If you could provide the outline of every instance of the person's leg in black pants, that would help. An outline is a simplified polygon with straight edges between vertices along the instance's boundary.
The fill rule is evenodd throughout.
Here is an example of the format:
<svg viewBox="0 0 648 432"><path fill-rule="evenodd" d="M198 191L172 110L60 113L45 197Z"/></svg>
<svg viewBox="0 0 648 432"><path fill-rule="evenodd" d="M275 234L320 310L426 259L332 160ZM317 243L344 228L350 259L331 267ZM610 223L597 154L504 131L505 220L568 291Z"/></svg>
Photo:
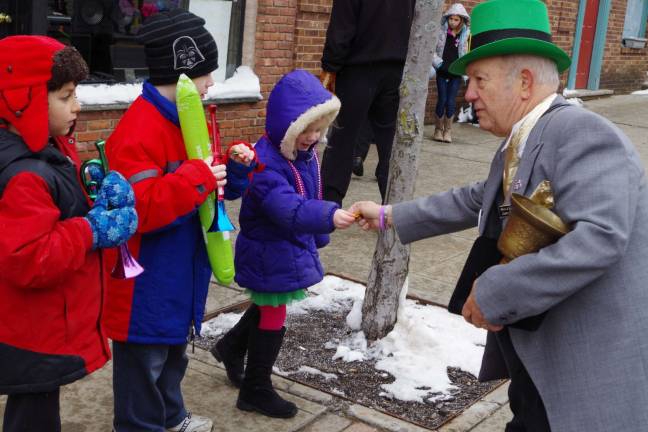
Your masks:
<svg viewBox="0 0 648 432"><path fill-rule="evenodd" d="M353 164L353 173L358 176L363 176L363 165L368 153L370 145L374 140L373 135L373 131L370 120L367 120L363 125L357 139L355 148Z"/></svg>
<svg viewBox="0 0 648 432"><path fill-rule="evenodd" d="M381 79L378 84L377 92L370 109L369 114L369 118L372 125L376 145L378 153L378 164L375 172L378 182L380 192L383 203L385 202L389 172L389 165L396 128L396 120L399 104L399 89L402 77L403 70L403 66L397 63L383 66Z"/></svg>
<svg viewBox="0 0 648 432"><path fill-rule="evenodd" d="M526 369L520 360L512 344L507 327L503 330L495 334L510 376L509 396L510 408L514 415L513 419L507 424L505 432L550 432L550 426L547 417L546 411L540 395Z"/></svg>
<svg viewBox="0 0 648 432"><path fill-rule="evenodd" d="M323 199L341 204L347 192L352 172L355 147L361 127L367 120L367 115L376 91L375 74L370 66L347 66L338 73L336 80L336 93L341 102L341 109L334 125L323 156L321 170L323 186Z"/></svg>
<svg viewBox="0 0 648 432"><path fill-rule="evenodd" d="M5 432L61 432L60 407L60 388L51 392L43 393L13 394L8 396L6 404L2 430Z"/></svg>

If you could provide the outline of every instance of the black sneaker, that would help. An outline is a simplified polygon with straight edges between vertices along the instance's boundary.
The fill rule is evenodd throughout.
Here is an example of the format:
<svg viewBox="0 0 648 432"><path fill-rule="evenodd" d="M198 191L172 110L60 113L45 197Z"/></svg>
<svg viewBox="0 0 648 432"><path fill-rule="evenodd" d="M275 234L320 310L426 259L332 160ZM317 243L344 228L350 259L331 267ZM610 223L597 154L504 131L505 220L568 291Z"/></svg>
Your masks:
<svg viewBox="0 0 648 432"><path fill-rule="evenodd" d="M357 176L362 177L364 173L363 165L363 161L361 157L354 157L353 162L353 164L352 173L356 175Z"/></svg>

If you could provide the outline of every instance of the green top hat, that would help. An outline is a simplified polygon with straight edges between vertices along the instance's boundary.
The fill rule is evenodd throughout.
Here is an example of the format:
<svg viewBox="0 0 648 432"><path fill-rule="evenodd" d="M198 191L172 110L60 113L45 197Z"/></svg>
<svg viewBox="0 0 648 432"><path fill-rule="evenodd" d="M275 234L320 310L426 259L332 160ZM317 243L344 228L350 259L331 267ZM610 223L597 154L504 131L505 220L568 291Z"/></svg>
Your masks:
<svg viewBox="0 0 648 432"><path fill-rule="evenodd" d="M471 14L471 29L472 35L469 45L469 52L452 63L449 68L450 72L457 75L464 75L466 67L469 63L479 59L496 56L514 54L529 54L549 58L555 62L560 73L570 66L571 61L568 55L561 49L552 43L550 26L547 9L544 3L538 0L490 0L475 6Z"/></svg>

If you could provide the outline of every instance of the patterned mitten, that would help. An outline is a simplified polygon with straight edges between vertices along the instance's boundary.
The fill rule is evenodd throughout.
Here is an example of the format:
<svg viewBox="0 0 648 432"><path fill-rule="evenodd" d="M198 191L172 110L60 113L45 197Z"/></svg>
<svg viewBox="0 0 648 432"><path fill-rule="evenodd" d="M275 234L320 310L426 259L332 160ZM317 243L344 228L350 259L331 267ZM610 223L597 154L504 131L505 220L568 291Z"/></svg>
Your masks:
<svg viewBox="0 0 648 432"><path fill-rule="evenodd" d="M110 171L103 180L99 189L95 203L108 209L111 209L127 207L133 207L135 202L134 192L128 181L119 173L115 171Z"/></svg>
<svg viewBox="0 0 648 432"><path fill-rule="evenodd" d="M93 163L94 164L89 164L87 167L87 171L86 171L92 181L96 182L97 184L101 184L105 176L104 170L98 165Z"/></svg>
<svg viewBox="0 0 648 432"><path fill-rule="evenodd" d="M93 235L93 249L100 248L109 248L118 246L127 241L135 232L137 228L138 220L137 214L134 207L126 207L109 210L102 206L96 204L88 213L85 218L90 225Z"/></svg>

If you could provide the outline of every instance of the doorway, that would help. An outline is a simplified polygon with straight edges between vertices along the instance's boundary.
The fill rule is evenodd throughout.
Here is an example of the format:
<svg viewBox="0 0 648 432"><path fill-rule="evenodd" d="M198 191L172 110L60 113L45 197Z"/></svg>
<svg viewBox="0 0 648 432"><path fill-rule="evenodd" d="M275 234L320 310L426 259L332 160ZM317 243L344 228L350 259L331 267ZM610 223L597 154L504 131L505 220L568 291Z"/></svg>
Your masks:
<svg viewBox="0 0 648 432"><path fill-rule="evenodd" d="M589 77L593 50L596 33L596 26L599 9L599 0L585 0L586 3L584 16L579 50L579 54L576 75L576 89L582 89L587 88Z"/></svg>

